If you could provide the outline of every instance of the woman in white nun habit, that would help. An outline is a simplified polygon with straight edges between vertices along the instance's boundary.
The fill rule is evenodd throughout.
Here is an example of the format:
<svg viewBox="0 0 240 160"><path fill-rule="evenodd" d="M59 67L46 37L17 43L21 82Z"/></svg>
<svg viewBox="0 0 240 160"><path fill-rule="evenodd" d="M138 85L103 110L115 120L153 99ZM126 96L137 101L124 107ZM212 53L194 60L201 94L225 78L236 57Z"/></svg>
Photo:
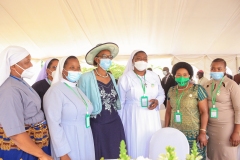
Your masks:
<svg viewBox="0 0 240 160"><path fill-rule="evenodd" d="M95 160L94 144L89 119L90 121L90 115L92 112L93 108L91 103L82 91L76 86L79 79L81 75L81 70L79 62L77 58L73 56L69 56L61 59L58 64L51 86L48 90L44 96L43 102L43 106L45 111L45 115L48 122L49 129L51 138L52 151L52 155L55 160Z"/></svg>
<svg viewBox="0 0 240 160"><path fill-rule="evenodd" d="M28 51L22 47L16 46L8 46L0 55L0 71L1 75L0 78L0 159L3 160L53 160L50 156L49 136L48 129L43 113L41 109L41 102L40 98L36 92L27 83L23 78L31 79L34 74L34 69L31 62L31 57Z"/></svg>
<svg viewBox="0 0 240 160"><path fill-rule="evenodd" d="M144 51L138 50L133 52L129 60L123 75L120 79L118 83L120 93L120 97L122 108L119 112L120 117L121 117L125 132L128 152L131 158L136 158L140 156L148 157L149 149L149 144L151 136L159 129L161 128L159 109L165 98L164 92L160 83L158 75L151 71L147 70L148 60L147 54Z"/></svg>

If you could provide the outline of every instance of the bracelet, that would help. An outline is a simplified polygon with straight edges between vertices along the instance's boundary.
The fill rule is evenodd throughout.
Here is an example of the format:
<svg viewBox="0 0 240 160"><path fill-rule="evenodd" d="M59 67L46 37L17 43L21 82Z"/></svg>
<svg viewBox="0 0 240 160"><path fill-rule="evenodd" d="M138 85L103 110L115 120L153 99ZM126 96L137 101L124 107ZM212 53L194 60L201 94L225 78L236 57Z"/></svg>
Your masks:
<svg viewBox="0 0 240 160"><path fill-rule="evenodd" d="M200 131L202 131L206 132L206 130L204 129L200 129Z"/></svg>

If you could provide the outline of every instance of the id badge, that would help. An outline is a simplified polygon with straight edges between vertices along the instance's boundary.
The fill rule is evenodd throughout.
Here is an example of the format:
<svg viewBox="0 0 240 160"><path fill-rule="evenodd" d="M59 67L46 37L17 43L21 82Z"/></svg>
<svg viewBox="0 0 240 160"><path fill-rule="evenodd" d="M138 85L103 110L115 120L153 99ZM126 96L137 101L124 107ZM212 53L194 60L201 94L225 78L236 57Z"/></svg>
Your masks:
<svg viewBox="0 0 240 160"><path fill-rule="evenodd" d="M175 112L174 115L174 122L178 123L182 123L182 113L180 112Z"/></svg>
<svg viewBox="0 0 240 160"><path fill-rule="evenodd" d="M141 99L141 107L148 107L148 96L142 96Z"/></svg>
<svg viewBox="0 0 240 160"><path fill-rule="evenodd" d="M212 108L214 107L210 108L210 118L218 118L218 108L214 108L216 107Z"/></svg>
<svg viewBox="0 0 240 160"><path fill-rule="evenodd" d="M90 114L86 114L85 117L85 124L86 128L89 128L90 126Z"/></svg>

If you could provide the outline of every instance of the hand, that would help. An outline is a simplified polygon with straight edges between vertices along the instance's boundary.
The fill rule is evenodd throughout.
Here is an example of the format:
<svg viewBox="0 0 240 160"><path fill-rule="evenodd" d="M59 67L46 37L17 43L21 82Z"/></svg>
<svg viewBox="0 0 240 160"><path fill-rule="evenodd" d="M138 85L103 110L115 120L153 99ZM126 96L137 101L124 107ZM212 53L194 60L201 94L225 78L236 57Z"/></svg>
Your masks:
<svg viewBox="0 0 240 160"><path fill-rule="evenodd" d="M60 156L60 160L71 160L69 156L68 155L67 153L66 155L65 155L61 157Z"/></svg>
<svg viewBox="0 0 240 160"><path fill-rule="evenodd" d="M235 147L239 145L240 141L240 136L238 132L233 132L232 135L231 135L229 140L231 145Z"/></svg>
<svg viewBox="0 0 240 160"><path fill-rule="evenodd" d="M152 99L148 102L150 102L150 104L148 108L150 110L151 110L155 109L158 105L158 100L154 99Z"/></svg>
<svg viewBox="0 0 240 160"><path fill-rule="evenodd" d="M39 157L39 160L52 160L54 159L50 156L46 154L42 155L44 156Z"/></svg>
<svg viewBox="0 0 240 160"><path fill-rule="evenodd" d="M203 132L201 130L197 138L197 142L198 140L200 144L200 148L202 148L207 145L208 142L206 136L206 132Z"/></svg>

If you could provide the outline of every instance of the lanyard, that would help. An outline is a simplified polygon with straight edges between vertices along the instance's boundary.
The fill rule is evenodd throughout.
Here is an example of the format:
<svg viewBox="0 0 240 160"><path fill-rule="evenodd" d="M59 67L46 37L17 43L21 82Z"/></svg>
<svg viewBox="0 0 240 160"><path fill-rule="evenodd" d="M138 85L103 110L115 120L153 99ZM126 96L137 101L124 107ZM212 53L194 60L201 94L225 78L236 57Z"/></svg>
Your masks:
<svg viewBox="0 0 240 160"><path fill-rule="evenodd" d="M176 100L177 108L178 113L180 109L180 104L183 94L184 96L184 91L182 92L179 98L178 97L178 89L176 89L176 94L177 102Z"/></svg>
<svg viewBox="0 0 240 160"><path fill-rule="evenodd" d="M34 91L30 88L32 87L30 87L25 83L23 83L25 82L21 80L14 76L10 75L10 77L12 77L14 79L19 81L20 82L21 82L26 86L33 92Z"/></svg>
<svg viewBox="0 0 240 160"><path fill-rule="evenodd" d="M143 85L142 79L135 73L138 78L140 79L142 88L143 89L144 97L146 92L146 87L144 83ZM145 80L145 74L144 76L144 82Z"/></svg>
<svg viewBox="0 0 240 160"><path fill-rule="evenodd" d="M211 88L211 92L212 102L213 108L215 108L216 98L216 96L219 91L221 86L224 79L224 77L223 77L220 82L218 86L217 87L215 94L213 94L215 84L213 82Z"/></svg>
<svg viewBox="0 0 240 160"><path fill-rule="evenodd" d="M51 86L51 82L47 77L46 79L50 86Z"/></svg>
<svg viewBox="0 0 240 160"><path fill-rule="evenodd" d="M79 99L81 99L86 107L87 113L88 115L88 105L85 100L79 92L78 91L78 95L72 88L73 87L71 87L66 83L64 83L68 88L72 90ZM80 94L80 98L79 96Z"/></svg>

